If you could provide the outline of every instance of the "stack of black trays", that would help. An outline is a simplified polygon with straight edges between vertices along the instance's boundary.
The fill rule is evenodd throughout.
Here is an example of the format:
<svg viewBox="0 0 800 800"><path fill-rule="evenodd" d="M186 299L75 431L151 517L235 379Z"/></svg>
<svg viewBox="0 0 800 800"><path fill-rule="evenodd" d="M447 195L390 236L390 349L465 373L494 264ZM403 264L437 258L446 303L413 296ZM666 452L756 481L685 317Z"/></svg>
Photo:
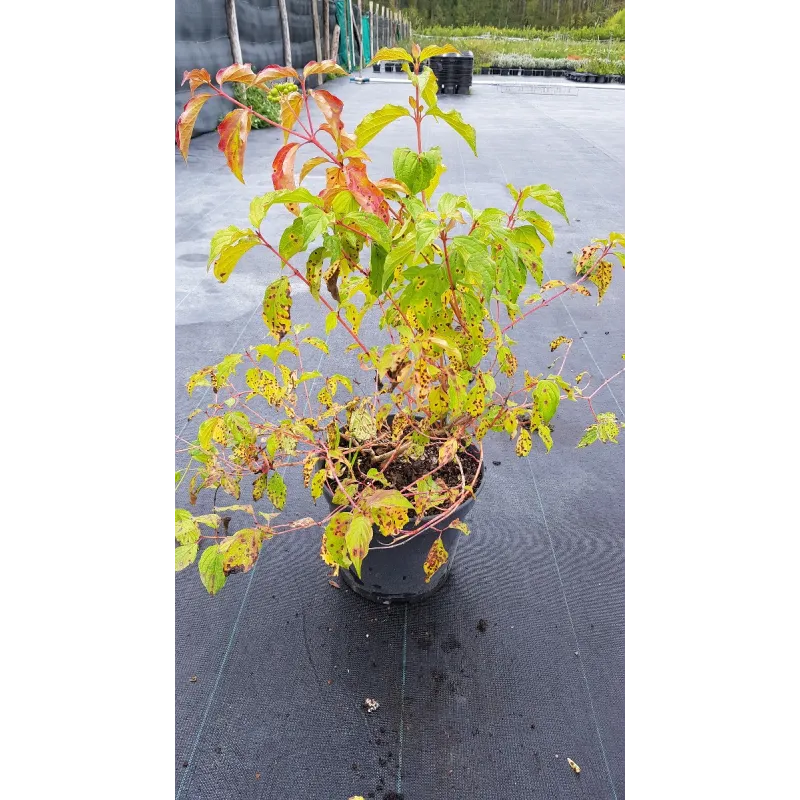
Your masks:
<svg viewBox="0 0 800 800"><path fill-rule="evenodd" d="M436 76L439 86L439 92L443 94L469 94L472 79L474 63L473 53L469 51L465 53L457 54L452 53L441 56L436 56L429 59L428 64Z"/></svg>

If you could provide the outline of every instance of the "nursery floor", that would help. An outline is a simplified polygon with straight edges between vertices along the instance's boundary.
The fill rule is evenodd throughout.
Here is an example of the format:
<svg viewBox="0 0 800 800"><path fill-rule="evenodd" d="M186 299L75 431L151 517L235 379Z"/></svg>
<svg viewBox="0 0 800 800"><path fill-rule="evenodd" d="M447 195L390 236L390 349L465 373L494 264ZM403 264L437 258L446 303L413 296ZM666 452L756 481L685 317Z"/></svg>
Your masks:
<svg viewBox="0 0 800 800"><path fill-rule="evenodd" d="M470 519L471 535L460 544L451 579L437 595L418 606L378 607L329 584L316 533L301 533L266 542L258 565L249 574L232 576L218 597L208 597L194 567L176 575L176 794L178 798L346 800L352 796L414 800L509 800L513 798L620 800L624 797L624 444L574 448L589 417L586 407L564 403L555 420L554 449L519 460L505 442L487 438L488 481ZM479 160L445 124L424 128L424 146L441 145L448 168L439 190L467 193L475 207L511 207L505 184L549 183L563 193L572 225L552 215L558 238L545 260L548 277L570 280L571 256L593 237L624 229L624 91L572 86L575 95L507 94L492 85L476 85L470 97L441 97L442 108L456 107L477 128ZM199 418L187 424L188 412L210 400L201 388L190 400L183 387L192 371L264 339L260 308L264 288L278 273L278 263L261 248L249 251L225 286L205 273L211 234L231 224L246 226L250 198L271 188L269 165L282 139L274 130L250 133L243 186L227 170L214 133L193 140L188 167L176 159L176 434L193 439ZM548 342L562 334L575 339L567 371L589 371L596 386L619 369L624 348L624 273L618 273L601 307L580 296L541 311L535 326L518 326L520 369L546 373L550 359ZM407 87L387 83L353 84L342 78L328 87L343 99L348 130L365 113L388 102L406 105ZM413 141L413 127L397 122L371 142L372 175L390 175L392 149ZM293 318L316 319L310 334L327 338L311 297L293 285ZM624 380L618 379L595 399L595 407L624 417ZM347 335L335 330L328 340L337 371L359 377L350 354L341 357ZM290 481L287 516L312 516L315 509L302 486ZM375 714L360 708L367 696L381 703ZM268 234L287 222L279 214L263 228ZM200 498L198 509L210 511L211 497ZM569 768L567 757L581 766L579 776ZM181 486L176 501L188 502Z"/></svg>

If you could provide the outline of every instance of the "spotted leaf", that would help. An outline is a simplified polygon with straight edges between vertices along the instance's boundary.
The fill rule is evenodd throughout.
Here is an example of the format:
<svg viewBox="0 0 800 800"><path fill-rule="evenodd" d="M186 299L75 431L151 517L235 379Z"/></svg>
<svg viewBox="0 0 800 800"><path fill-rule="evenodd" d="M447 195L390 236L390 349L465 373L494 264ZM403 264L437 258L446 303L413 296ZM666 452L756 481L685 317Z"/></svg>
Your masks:
<svg viewBox="0 0 800 800"><path fill-rule="evenodd" d="M258 557L265 535L263 531L258 529L240 529L237 533L221 542L219 546L220 551L223 555L222 569L226 576L241 572L246 573L253 567Z"/></svg>
<svg viewBox="0 0 800 800"><path fill-rule="evenodd" d="M284 276L275 281L268 286L264 296L262 317L265 324L273 336L280 341L289 331L291 326L290 313L292 303L289 279Z"/></svg>
<svg viewBox="0 0 800 800"><path fill-rule="evenodd" d="M447 561L448 557L448 553L444 546L440 535L434 542L429 551L423 566L426 577L424 582L429 583L433 576Z"/></svg>
<svg viewBox="0 0 800 800"><path fill-rule="evenodd" d="M279 511L283 509L286 501L286 494L287 492L286 485L280 473L274 472L269 479L266 486L267 494L271 502Z"/></svg>
<svg viewBox="0 0 800 800"><path fill-rule="evenodd" d="M550 342L550 349L553 353L557 348L563 344L571 344L573 340L565 336L560 336Z"/></svg>
<svg viewBox="0 0 800 800"><path fill-rule="evenodd" d="M353 160L348 163L344 170L347 189L349 190L361 208L379 217L385 223L389 223L389 207L380 189L371 182L367 175L365 165L361 161Z"/></svg>
<svg viewBox="0 0 800 800"><path fill-rule="evenodd" d="M325 563L330 566L348 568L351 562L347 552L346 542L345 538L353 516L350 512L339 512L328 523L323 534L320 554Z"/></svg>
<svg viewBox="0 0 800 800"><path fill-rule="evenodd" d="M315 473L311 481L310 488L310 493L315 502L322 494L326 476L325 470L320 470Z"/></svg>
<svg viewBox="0 0 800 800"><path fill-rule="evenodd" d="M523 428L520 431L517 441L515 450L517 455L520 457L525 457L530 453L532 445L532 441L530 433L527 429Z"/></svg>
<svg viewBox="0 0 800 800"><path fill-rule="evenodd" d="M608 261L602 259L595 267L589 275L588 280L595 284L598 289L598 298L597 305L599 305L612 280L612 264Z"/></svg>

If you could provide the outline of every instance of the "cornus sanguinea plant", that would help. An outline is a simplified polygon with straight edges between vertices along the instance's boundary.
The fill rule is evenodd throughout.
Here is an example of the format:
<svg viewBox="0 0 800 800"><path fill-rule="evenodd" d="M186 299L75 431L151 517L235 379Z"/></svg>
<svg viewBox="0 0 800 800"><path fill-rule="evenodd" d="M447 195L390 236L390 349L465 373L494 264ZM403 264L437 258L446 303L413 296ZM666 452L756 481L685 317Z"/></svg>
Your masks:
<svg viewBox="0 0 800 800"><path fill-rule="evenodd" d="M280 95L283 141L272 163L272 190L251 200L249 228L232 225L214 234L208 266L224 284L245 252L262 247L280 262L282 275L266 287L262 306L268 340L199 370L188 380L188 393L203 385L212 387L215 401L206 408L195 441L185 443L190 464L176 474L176 482L187 481L191 504L203 489L222 490L237 500L251 493L253 502L214 508L214 513L195 516L183 509L176 510L176 571L193 564L204 541L199 575L211 595L223 586L229 574L251 570L265 541L285 532L316 527L322 530L321 556L334 572L352 569L359 575L374 535L381 534L398 546L425 530L439 531L423 567L428 580L447 561L441 526L469 531L464 521L448 521L449 512L472 496L483 476L483 439L491 430L513 441L517 456L528 457L536 437L545 452L552 446L550 422L562 400L584 402L591 422L578 446L616 440L621 426L613 413L597 413L592 402L608 381L588 391L585 373L568 380L564 369L573 340L561 335L549 345L555 354L550 375L518 371L513 328L564 295L592 296L588 284L595 285L598 304L612 281L612 255L624 266L624 238L619 232L591 242L576 259L576 282L543 281L543 251L554 239L553 224L535 209L544 206L568 220L561 194L547 185L510 186L510 210L473 208L466 197L444 192L434 204L432 197L445 169L439 148L423 149L423 122L444 122L461 135L477 156L475 131L456 110L444 111L437 104L437 82L424 60L456 49L414 46L411 53L397 48L379 50L374 60L401 60L414 92L407 107L389 104L369 114L349 133L342 118L343 102L326 90L308 88L308 76L345 74L333 61L310 62L300 75L290 67L270 66L255 75L249 65L232 65L216 74L216 86L203 68L185 73L193 94L177 123L177 145L186 158L195 119L208 98L220 95L236 106L219 124L219 148L240 181L253 111L233 98L232 83L261 88L280 78L299 81L299 91ZM315 350L329 355L326 341L303 334L310 326L293 318L290 277L305 284L323 316L327 334L340 326L352 341L345 351L365 374L356 387L347 375L304 370L304 356ZM389 123L410 119L413 145L394 150L392 177L371 175L365 148ZM315 518L280 521L287 495L284 472L294 466L316 504L326 487L333 502ZM277 241L270 241L259 228L274 206L284 206L295 217ZM239 510L252 516L251 526L231 532L218 512ZM385 345L370 345L361 334L368 314L387 335ZM326 186L318 195L301 186L308 173L324 168ZM523 302L520 297L531 278L537 287ZM275 510L261 511L255 506L266 496ZM311 108L317 108L324 121L315 126ZM310 156L295 173L300 153Z"/></svg>

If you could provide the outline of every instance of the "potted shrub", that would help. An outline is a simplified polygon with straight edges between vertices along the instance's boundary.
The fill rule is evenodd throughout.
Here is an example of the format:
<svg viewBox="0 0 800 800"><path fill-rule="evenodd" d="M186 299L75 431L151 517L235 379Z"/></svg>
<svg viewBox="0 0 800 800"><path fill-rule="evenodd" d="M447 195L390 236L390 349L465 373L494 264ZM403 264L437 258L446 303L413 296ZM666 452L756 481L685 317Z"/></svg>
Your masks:
<svg viewBox="0 0 800 800"><path fill-rule="evenodd" d="M449 125L476 152L475 130L455 111L438 107L436 78L420 61L455 49L413 46L411 53L394 48L377 52L374 61L401 57L414 91L410 106L387 105L367 115L350 133L344 124L342 102L326 90L310 88L307 79L315 74L344 75L332 61L310 62L300 74L290 67L270 66L255 75L249 65L233 65L217 73L215 83L203 68L186 72L192 95L177 123L176 143L186 158L196 115L210 97L222 96L235 106L219 126L220 145L231 171L241 181L249 129L257 113L231 96L231 82L258 88L277 78L298 79L300 90L282 97L279 124L285 138L272 163L272 190L253 198L248 222L238 221L214 234L208 264L219 281L227 283L244 252L262 247L279 261L282 274L265 287L262 311L266 340L197 370L186 384L190 393L205 384L213 390L213 402L192 414L200 418L195 439L187 442L188 465L176 473L176 482L186 482L191 506L200 493L223 492L231 497L204 515L176 509L176 571L197 562L202 583L214 595L232 574L249 571L271 538L291 531L320 529L322 559L355 590L375 601L414 600L434 590L446 578L471 507L491 475L484 462L482 439L492 433L506 438L518 457L548 453L552 444L551 420L564 400L586 407L588 426L578 446L617 439L621 426L613 413L598 412L593 403L608 381L589 389L585 374L570 377L565 365L573 341L563 335L550 342L551 369L519 375L514 328L564 295L590 296L593 284L599 303L611 283L613 256L624 266L624 236L616 233L593 241L579 258L575 282L544 281L542 256L555 235L547 210L568 219L560 193L545 184L510 188L509 209L475 209L466 197L445 193L432 200L444 167L438 146L424 150L423 128L433 121ZM406 117L414 126L411 146L394 150L392 177L370 175L366 147L388 124ZM325 340L311 335L292 307L292 282L306 286L328 333L339 327L351 343L334 357ZM288 494L284 473L293 469L318 508L315 517L282 520ZM261 230L266 216L283 207L293 218L277 241ZM311 170L325 168L326 187L316 195L300 185ZM364 335L362 324L369 314L386 334L378 345ZM328 356L324 374L304 367L311 352ZM359 377L356 383L335 364L349 357ZM245 516L247 524L230 526L223 512ZM296 178L295 162L302 146L309 155ZM325 121L314 127L310 107L317 107Z"/></svg>

